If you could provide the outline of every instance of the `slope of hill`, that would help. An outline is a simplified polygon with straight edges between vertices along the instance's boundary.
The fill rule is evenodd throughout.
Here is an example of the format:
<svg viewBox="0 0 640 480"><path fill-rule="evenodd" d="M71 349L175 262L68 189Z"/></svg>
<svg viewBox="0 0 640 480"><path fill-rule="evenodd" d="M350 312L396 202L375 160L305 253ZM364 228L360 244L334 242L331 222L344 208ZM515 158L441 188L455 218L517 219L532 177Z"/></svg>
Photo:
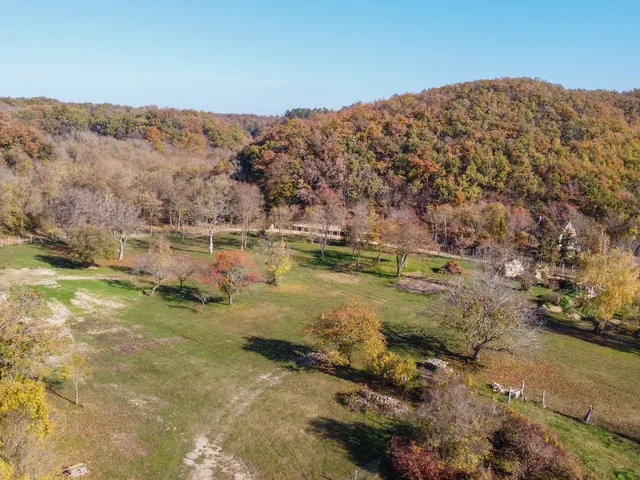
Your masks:
<svg viewBox="0 0 640 480"><path fill-rule="evenodd" d="M463 203L492 198L511 204L537 205L553 202L576 207L591 217L602 221L608 214L635 215L640 184L640 91L625 92L571 90L535 79L517 78L465 83L431 89L418 94L407 94L368 104L357 104L337 112L313 115L307 119L294 118L272 128L260 141L245 148L239 158L241 176L261 184L270 203L313 203L315 189L324 184L339 191L347 203L371 198L379 203L403 203L409 200L419 206L436 203Z"/></svg>

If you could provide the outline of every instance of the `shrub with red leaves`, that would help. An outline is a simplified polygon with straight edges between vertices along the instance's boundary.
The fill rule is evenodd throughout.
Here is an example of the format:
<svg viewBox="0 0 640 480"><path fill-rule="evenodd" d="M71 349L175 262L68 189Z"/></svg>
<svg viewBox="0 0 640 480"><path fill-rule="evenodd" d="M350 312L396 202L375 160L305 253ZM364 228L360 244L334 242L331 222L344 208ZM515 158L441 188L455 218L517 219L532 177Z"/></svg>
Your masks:
<svg viewBox="0 0 640 480"><path fill-rule="evenodd" d="M457 275L461 275L464 273L464 269L458 264L453 260L449 260L445 265L440 268L439 272L444 274Z"/></svg>
<svg viewBox="0 0 640 480"><path fill-rule="evenodd" d="M432 453L425 450L414 441L403 437L392 437L389 447L388 455L391 469L400 479L407 480L438 480L441 478L439 474L439 467Z"/></svg>

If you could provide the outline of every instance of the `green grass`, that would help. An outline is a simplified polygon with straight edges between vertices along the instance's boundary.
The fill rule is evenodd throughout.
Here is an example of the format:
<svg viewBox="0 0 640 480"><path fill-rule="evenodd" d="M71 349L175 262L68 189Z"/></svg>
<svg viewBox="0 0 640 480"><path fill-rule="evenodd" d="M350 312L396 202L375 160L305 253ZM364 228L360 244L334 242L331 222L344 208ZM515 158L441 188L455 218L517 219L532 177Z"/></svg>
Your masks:
<svg viewBox="0 0 640 480"><path fill-rule="evenodd" d="M383 453L390 426L376 418L351 412L336 400L337 394L355 390L366 380L356 371L328 373L296 368L292 359L309 345L302 329L311 318L347 298L356 296L378 307L385 322L385 330L391 349L418 359L434 355L448 358L483 383L494 380L514 385L525 377L532 390L546 388L550 395L548 411L531 404L516 405L524 414L555 429L596 478L613 478L618 475L640 475L636 429L640 428L637 371L639 353L588 341L581 331L557 327L545 335L545 349L532 357L516 358L499 355L488 357L480 368L471 368L455 354L460 350L455 339L443 337L433 319L432 298L394 289L395 260L388 256L378 265L374 252L366 252L362 271L355 271L349 249L331 245L325 262L320 259L317 245L295 240L295 267L283 277L280 286L258 285L236 297L232 308L221 301L210 302L202 312L171 282L151 297L142 294L139 287L144 281L130 275L125 268L74 269L56 259L60 254L40 246L26 245L0 249L0 268L51 268L66 278L54 286L40 286L47 296L63 303L84 320L69 322L75 340L84 344L94 373L81 391L81 408L70 404L71 390L66 384L50 395L58 425L55 441L61 464L88 462L94 478L169 479L186 477L188 469L182 461L199 434L220 446L225 458L234 458L262 479L330 478L344 480L358 468L361 479L373 478L376 469L370 465ZM71 302L79 289L97 298L116 300L124 305L123 309L86 311ZM595 401L585 397L585 390L604 403L595 407L598 423L627 435L617 434L602 427L587 426L573 420L583 406ZM174 251L209 260L204 240L173 238ZM407 271L420 271L429 276L447 261L443 257L411 257ZM130 241L128 256L145 251L146 240ZM218 246L237 247L237 239L233 234L220 237ZM95 275L106 278L73 280L68 277Z"/></svg>

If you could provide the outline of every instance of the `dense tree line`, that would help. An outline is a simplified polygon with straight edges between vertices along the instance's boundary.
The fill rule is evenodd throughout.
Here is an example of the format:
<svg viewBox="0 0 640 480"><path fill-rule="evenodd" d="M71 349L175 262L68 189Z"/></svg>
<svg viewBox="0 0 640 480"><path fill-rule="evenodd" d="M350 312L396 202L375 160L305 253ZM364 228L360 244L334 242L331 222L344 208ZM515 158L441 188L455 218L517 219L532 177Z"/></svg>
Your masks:
<svg viewBox="0 0 640 480"><path fill-rule="evenodd" d="M316 203L321 189L328 187L338 192L345 203L352 204L365 200L383 206L414 205L421 214L436 205L472 205L482 200L498 202L511 207L525 206L536 215L550 216L550 205L566 218L576 211L607 226L611 234L621 236L634 231L638 222L638 195L640 172L640 93L572 90L533 79L503 79L459 84L427 90L421 93L400 95L370 104L361 104L304 119L292 118L268 131L261 140L244 148L237 161L244 179L259 183L270 205L285 203L306 205Z"/></svg>

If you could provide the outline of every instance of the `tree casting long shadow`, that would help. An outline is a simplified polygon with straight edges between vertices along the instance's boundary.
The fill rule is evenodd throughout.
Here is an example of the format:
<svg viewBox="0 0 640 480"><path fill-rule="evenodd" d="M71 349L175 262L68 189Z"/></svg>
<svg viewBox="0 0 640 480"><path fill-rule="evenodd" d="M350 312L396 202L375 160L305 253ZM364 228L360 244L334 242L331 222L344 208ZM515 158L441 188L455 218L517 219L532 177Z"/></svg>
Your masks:
<svg viewBox="0 0 640 480"><path fill-rule="evenodd" d="M245 337L244 350L257 353L268 359L277 363L283 368L294 371L301 371L305 370L322 372L334 376L357 383L363 384L371 380L371 377L365 372L349 366L330 366L308 362L305 356L313 352L309 346L295 343L286 340L276 339L270 339L262 337L253 336Z"/></svg>

